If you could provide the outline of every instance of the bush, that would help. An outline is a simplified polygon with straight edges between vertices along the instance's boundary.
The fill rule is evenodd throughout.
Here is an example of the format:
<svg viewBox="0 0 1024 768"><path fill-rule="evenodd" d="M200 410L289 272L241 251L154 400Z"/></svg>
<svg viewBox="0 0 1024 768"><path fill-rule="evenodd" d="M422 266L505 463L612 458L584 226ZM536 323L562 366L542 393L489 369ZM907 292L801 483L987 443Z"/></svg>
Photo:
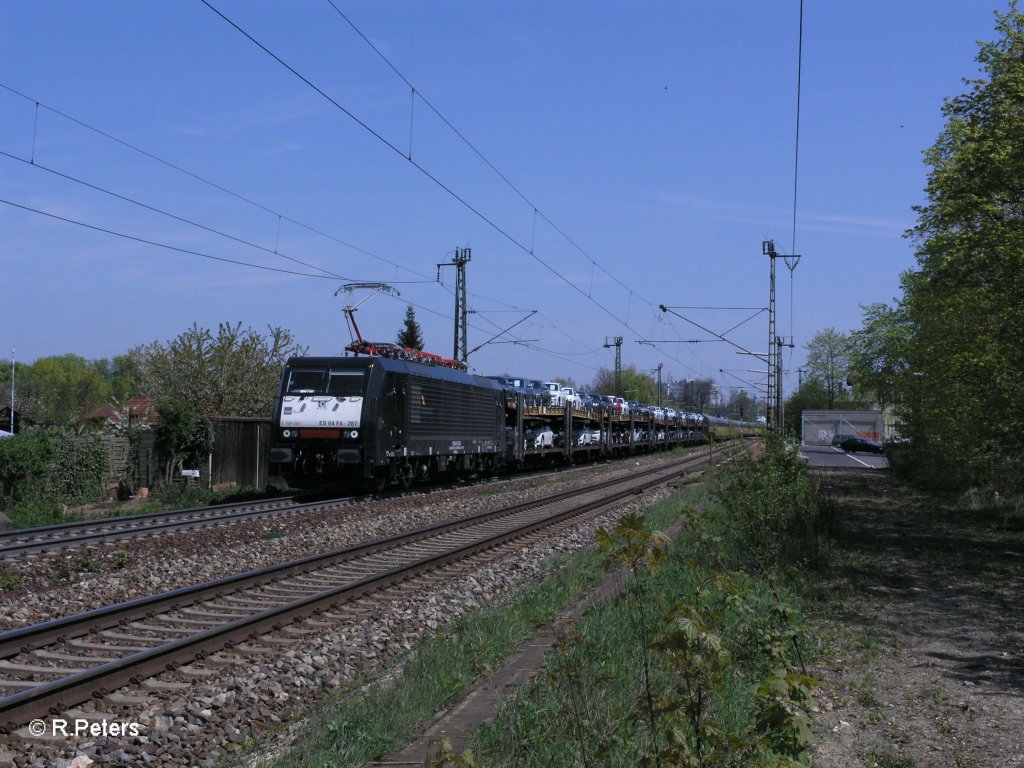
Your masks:
<svg viewBox="0 0 1024 768"><path fill-rule="evenodd" d="M23 501L8 508L5 512L9 519L13 528L32 528L69 522L78 518L66 515L64 506L53 499L46 499L35 501Z"/></svg>
<svg viewBox="0 0 1024 768"><path fill-rule="evenodd" d="M96 501L104 497L108 462L107 454L99 438L79 437L64 431L30 431L0 441L0 508L7 509L15 525L36 525L55 522L64 506Z"/></svg>
<svg viewBox="0 0 1024 768"><path fill-rule="evenodd" d="M48 468L56 453L55 441L48 432L24 432L14 436L0 440L0 506L6 509L38 497L41 488L45 487Z"/></svg>
<svg viewBox="0 0 1024 768"><path fill-rule="evenodd" d="M598 547L608 571L623 565L627 572L623 594L593 606L577 623L555 634L554 648L547 654L547 669L499 711L493 722L477 730L473 749L483 764L498 766L542 765L547 766L605 765L752 768L807 765L811 737L807 710L815 681L801 673L803 625L790 596L766 579L743 572L722 569L722 552L711 555L707 565L693 556L709 544L693 510L683 510L690 522L671 543L652 530L644 515L629 514L597 534Z"/></svg>
<svg viewBox="0 0 1024 768"><path fill-rule="evenodd" d="M818 551L814 497L804 462L799 458L797 450L776 433L766 435L763 455L756 459L748 456L738 459L716 495L723 509L717 517L713 512L709 516L709 522L726 544L728 554L736 563L752 565L763 571L799 561L816 559Z"/></svg>
<svg viewBox="0 0 1024 768"><path fill-rule="evenodd" d="M93 437L74 437L67 434L57 440L55 455L48 468L48 482L50 494L61 502L71 505L88 503L100 500L105 496L108 465L108 455L100 439Z"/></svg>

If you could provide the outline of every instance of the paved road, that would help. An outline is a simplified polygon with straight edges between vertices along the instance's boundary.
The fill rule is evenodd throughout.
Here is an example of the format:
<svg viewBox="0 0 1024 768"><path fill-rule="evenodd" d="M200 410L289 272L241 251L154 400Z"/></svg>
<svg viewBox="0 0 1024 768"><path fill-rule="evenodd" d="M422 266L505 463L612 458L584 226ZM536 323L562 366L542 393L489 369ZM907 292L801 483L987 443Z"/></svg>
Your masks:
<svg viewBox="0 0 1024 768"><path fill-rule="evenodd" d="M837 448L831 446L811 445L800 445L800 455L809 461L811 467L836 467L878 469L887 468L888 464L887 459L883 456L863 452L847 453Z"/></svg>

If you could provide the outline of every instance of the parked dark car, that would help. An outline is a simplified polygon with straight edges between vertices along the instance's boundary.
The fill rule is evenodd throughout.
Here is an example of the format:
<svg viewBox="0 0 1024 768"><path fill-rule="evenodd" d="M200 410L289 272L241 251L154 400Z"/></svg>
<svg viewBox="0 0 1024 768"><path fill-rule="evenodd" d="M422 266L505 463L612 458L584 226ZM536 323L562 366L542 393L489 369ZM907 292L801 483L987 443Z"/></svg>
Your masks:
<svg viewBox="0 0 1024 768"><path fill-rule="evenodd" d="M544 386L544 382L537 380L523 380L527 391L527 405L534 406L549 406L551 402L551 392Z"/></svg>
<svg viewBox="0 0 1024 768"><path fill-rule="evenodd" d="M881 444L873 440L864 437L847 435L845 436L838 436L833 441L833 445L847 452L867 452L877 454L883 453L884 449Z"/></svg>
<svg viewBox="0 0 1024 768"><path fill-rule="evenodd" d="M525 386L526 380L514 377L496 376L486 376L485 378L491 379L503 387L506 395L506 408L514 408L517 401L517 394L522 394L524 397L524 405L528 406L534 404L531 400L533 397L532 391Z"/></svg>

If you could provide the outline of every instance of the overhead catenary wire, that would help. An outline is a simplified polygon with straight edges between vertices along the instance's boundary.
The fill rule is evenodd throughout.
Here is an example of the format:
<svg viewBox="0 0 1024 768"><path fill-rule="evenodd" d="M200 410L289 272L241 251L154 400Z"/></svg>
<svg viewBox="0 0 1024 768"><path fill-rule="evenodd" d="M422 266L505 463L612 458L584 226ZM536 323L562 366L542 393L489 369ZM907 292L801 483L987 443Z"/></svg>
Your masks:
<svg viewBox="0 0 1024 768"><path fill-rule="evenodd" d="M798 40L798 52L796 94L796 120L794 150L792 238L790 253L795 254L796 250L798 185L801 112L802 74L802 63L804 2L800 0L799 9ZM794 330L794 270L790 268L790 336L792 341ZM790 363L791 368L795 348L791 345L789 349Z"/></svg>
<svg viewBox="0 0 1024 768"><path fill-rule="evenodd" d="M262 265L200 252L132 235L56 214L8 200L0 198L0 202L9 206L88 229L143 244L221 262L262 270L290 275L324 279L336 280L337 276L332 275L308 273Z"/></svg>
<svg viewBox="0 0 1024 768"><path fill-rule="evenodd" d="M16 155L0 150L0 155L68 181L235 242L241 245L292 261L322 273L315 274L266 266L237 259L232 259L185 248L59 215L13 201L0 200L7 205L59 221L149 246L244 267L302 277L327 278L332 280L359 281L281 253L277 245L272 249L192 220L63 172L38 162L33 141L33 155L28 161ZM40 107L78 126L227 195L274 216L278 223L285 221L412 274L423 274L335 237L297 219L277 211L231 189L85 122L51 106L34 100L6 84L0 82L0 87L19 97L34 102L36 116ZM583 365L571 358L578 353L536 348L542 354L560 359L574 365ZM435 280L424 274L422 280L391 280L395 284L436 284ZM447 319L447 314L417 303L404 301L426 313ZM38 131L37 118L33 118L33 136ZM526 341L515 339L515 343L531 347ZM487 332L478 326L470 326L482 333ZM500 304L497 299L486 299Z"/></svg>
<svg viewBox="0 0 1024 768"><path fill-rule="evenodd" d="M542 211L463 134L397 67L355 24L337 5L333 0L326 1L349 26L410 89L411 93L416 96L494 173L525 203L532 209L534 225L531 235L531 243L529 250L519 244L529 255L534 256L535 224L537 217L541 218L567 242L589 261L592 266L600 270L630 294L646 302L652 310L652 314L656 315L654 303L637 294L617 277L606 269ZM584 292L578 289L587 298L592 300L591 290ZM629 324L624 322L625 327L629 328Z"/></svg>
<svg viewBox="0 0 1024 768"><path fill-rule="evenodd" d="M241 245L292 261L308 268L317 270L330 277L345 280L352 280L352 278L346 277L280 252L277 245L272 249L230 234L153 206L131 197L123 195L108 189L41 164L37 162L30 162L0 149L0 155L72 182L131 204L221 237L231 240Z"/></svg>
<svg viewBox="0 0 1024 768"><path fill-rule="evenodd" d="M397 269L405 270L415 274L419 274L405 266L378 256L370 252L352 245L330 235L293 218L285 216L269 207L256 202L225 187L211 182L195 173L187 171L152 154L144 151L128 143L114 137L109 134L103 134L112 140L117 142L136 151L141 152L146 156L184 173L194 178L212 186L249 204L254 205L276 217L278 226L283 221L288 221L323 236L340 243L345 246L392 265ZM629 293L631 303L633 295L648 304L653 310L654 306L650 301L644 298L630 289L627 285L606 269L590 256L559 227L555 225L552 219L537 210L537 216L541 218L546 222L568 242L590 260L592 269L599 269L617 284ZM615 320L634 333L640 335L630 324L630 317L628 313L626 319L621 319L613 312L609 310L606 306L595 300L589 295L590 291L586 294L568 278L543 260L538 260L548 269L568 285L572 287L582 295L586 295L587 297L594 305L599 307ZM410 87L412 101L419 100L426 104L432 109L434 108L419 92ZM43 105L43 109L49 109L65 118L80 124L85 125L84 123ZM524 245L513 238L512 241L516 246L532 255L533 250L532 245L528 251ZM263 269L261 265L251 265L246 262L227 259L219 259L246 266L254 266ZM327 271L319 267L295 260L298 263L309 267L310 269ZM254 243L247 243L250 247L255 247L269 252L269 249L259 246ZM273 250L275 255L279 255L285 258L292 258L279 253L276 244ZM675 360L685 367L690 367L677 358L671 355L666 355ZM272 270L283 272L290 274L304 274L300 272L293 272L289 270ZM551 327L561 331L561 326L557 323L552 323ZM162 243L153 242L152 244L162 247L172 247ZM179 217L180 220L186 223L190 223L195 226L202 226L184 219ZM586 348L586 345L574 339L574 343L576 343L582 348ZM597 354L596 349L592 351L578 354ZM36 101L36 113L38 114L40 103ZM235 238L242 244L247 244L242 238ZM185 253L189 253L188 249L175 249ZM657 322L658 316L656 312L651 312ZM211 228L207 228L210 232L217 233L219 232ZM100 227L92 227L100 231L107 231ZM479 213L472 206L468 206L475 213ZM220 234L227 237L234 237L225 233L219 233ZM207 254L197 253L197 255L209 257ZM139 238L135 238L142 242L149 242ZM120 235L119 233L111 231L111 234ZM411 135L409 154L411 155ZM90 126L86 126L91 130L96 130ZM164 215L173 215L163 211ZM90 225L82 223L83 226L90 226ZM158 209L151 208L151 210L158 211ZM410 121L410 129L413 127ZM33 153L33 161L36 159ZM465 204L459 197L458 199ZM33 152L35 148L33 143ZM440 316L448 316L443 314Z"/></svg>
<svg viewBox="0 0 1024 768"><path fill-rule="evenodd" d="M291 216L252 199L189 169L160 157L154 153L32 97L27 95L5 83L0 82L0 88L35 105L37 111L41 108L103 138L132 151L150 160L277 218L371 258L432 282L431 276L379 255L359 246L355 245ZM35 152L33 147L32 164L38 165L35 156Z"/></svg>
<svg viewBox="0 0 1024 768"><path fill-rule="evenodd" d="M566 285L586 299L616 322L637 336L642 334L628 322L573 282L517 238L422 165L412 158L278 55L207 0L201 0L211 11L253 44L390 150L403 158L433 183L520 250L532 258ZM468 141L415 87L332 3L332 7L343 17L388 65L404 83L470 146L483 161L504 179L528 205L558 233L614 281L648 305L652 312L656 312L656 305L648 299L637 294L597 262L548 217L535 206Z"/></svg>
<svg viewBox="0 0 1024 768"><path fill-rule="evenodd" d="M268 252L272 250L257 244L187 219L151 206L134 199L75 178L54 169L36 163L35 136L38 130L38 113L41 108L138 154L254 207L275 217L277 226L285 221L333 241L343 246L393 266L397 270L403 270L425 278L423 282L430 282L429 277L399 263L387 259L358 246L354 245L311 225L256 201L250 197L239 193L200 174L169 161L151 152L49 105L29 97L8 85L0 83L0 87L33 103L34 110L33 125L33 156L29 162L45 170L56 174L129 202L146 207L155 212L175 218L183 223L203 228L212 233L233 239L241 244ZM272 252L276 255L293 261L309 268L339 277L336 273L280 253L277 243ZM622 287L646 302L653 308L653 304L633 292L620 280L591 258L592 266L600 269ZM571 240L549 217L538 211L539 215L585 256L589 257L578 244ZM100 231L106 231L115 236L136 237L83 222L75 221L82 226L90 227ZM545 262L540 261L564 282L583 294L582 290ZM620 319L612 312L598 302L594 301L595 305L599 306L611 316L635 333L637 332L627 322ZM176 248L167 244L135 237L138 242L150 242L158 247ZM249 263L241 260L225 260L243 266L249 266ZM289 270L273 270L291 274L305 274L300 272ZM685 363L671 355L666 355L685 367ZM588 346L574 339L570 339L584 349ZM552 322L552 327L562 331L558 324ZM399 284L415 282L392 280ZM189 249L176 249L183 253L189 253ZM518 248L525 249L522 244L515 241ZM194 253L199 256L208 257L210 254ZM252 265L258 268L265 268L259 265ZM579 354L577 353L560 353L564 354Z"/></svg>

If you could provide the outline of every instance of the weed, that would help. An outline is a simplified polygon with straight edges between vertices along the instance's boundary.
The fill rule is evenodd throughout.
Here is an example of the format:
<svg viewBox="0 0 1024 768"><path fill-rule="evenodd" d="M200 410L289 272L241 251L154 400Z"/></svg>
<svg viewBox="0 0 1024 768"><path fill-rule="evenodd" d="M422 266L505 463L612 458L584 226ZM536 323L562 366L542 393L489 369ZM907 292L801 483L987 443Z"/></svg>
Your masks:
<svg viewBox="0 0 1024 768"><path fill-rule="evenodd" d="M882 752L873 749L869 755L870 765L874 768L915 768L916 764L912 757L903 757L888 751Z"/></svg>
<svg viewBox="0 0 1024 768"><path fill-rule="evenodd" d="M487 497L501 494L506 492L507 489L500 486L493 487L485 487L478 491L476 495L479 497Z"/></svg>
<svg viewBox="0 0 1024 768"><path fill-rule="evenodd" d="M14 568L6 566L0 566L0 591L5 591L14 590L20 587L23 582L23 578L20 572Z"/></svg>
<svg viewBox="0 0 1024 768"><path fill-rule="evenodd" d="M627 569L631 578L629 592L636 610L641 637L641 654L646 715L656 749L658 740L653 696L650 678L650 642L647 614L646 577L656 574L666 557L665 546L670 539L662 533L649 531L643 515L632 513L622 516L611 532L602 526L596 533L598 549L602 556L606 570Z"/></svg>
<svg viewBox="0 0 1024 768"><path fill-rule="evenodd" d="M807 756L811 678L788 671L793 653L798 652L796 617L776 586L741 573L707 567L692 554L698 550L719 567L726 559L719 539L691 523L671 546L649 531L643 515L626 515L614 527L598 531L598 545L606 568L623 567L627 573L623 597L600 605L558 638L545 675L502 709L496 722L481 729L475 739L476 753L490 765L674 765L691 767L718 765L798 765Z"/></svg>
<svg viewBox="0 0 1024 768"><path fill-rule="evenodd" d="M72 517L66 517L63 512L63 505L50 499L27 501L8 507L4 511L10 520L14 529L37 527L68 522Z"/></svg>
<svg viewBox="0 0 1024 768"><path fill-rule="evenodd" d="M862 649L869 651L876 647L877 640L876 636L870 631L859 632L856 638L856 641Z"/></svg>
<svg viewBox="0 0 1024 768"><path fill-rule="evenodd" d="M979 757L975 751L966 751L962 748L959 748L954 751L954 758L955 768L978 768L983 764L979 762Z"/></svg>
<svg viewBox="0 0 1024 768"><path fill-rule="evenodd" d="M877 698L874 681L868 678L863 678L855 683L855 697L859 704L865 707L870 707L877 706L879 702Z"/></svg>
<svg viewBox="0 0 1024 768"><path fill-rule="evenodd" d="M80 553L78 566L80 570L86 571L92 573L100 573L103 569L103 562L97 555L96 551L89 547L84 547Z"/></svg>
<svg viewBox="0 0 1024 768"><path fill-rule="evenodd" d="M71 580L72 570L67 560L63 558L54 561L53 568L56 581L61 582L67 582Z"/></svg>
<svg viewBox="0 0 1024 768"><path fill-rule="evenodd" d="M122 549L115 552L113 566L117 569L124 569L131 563L131 555L126 549Z"/></svg>

